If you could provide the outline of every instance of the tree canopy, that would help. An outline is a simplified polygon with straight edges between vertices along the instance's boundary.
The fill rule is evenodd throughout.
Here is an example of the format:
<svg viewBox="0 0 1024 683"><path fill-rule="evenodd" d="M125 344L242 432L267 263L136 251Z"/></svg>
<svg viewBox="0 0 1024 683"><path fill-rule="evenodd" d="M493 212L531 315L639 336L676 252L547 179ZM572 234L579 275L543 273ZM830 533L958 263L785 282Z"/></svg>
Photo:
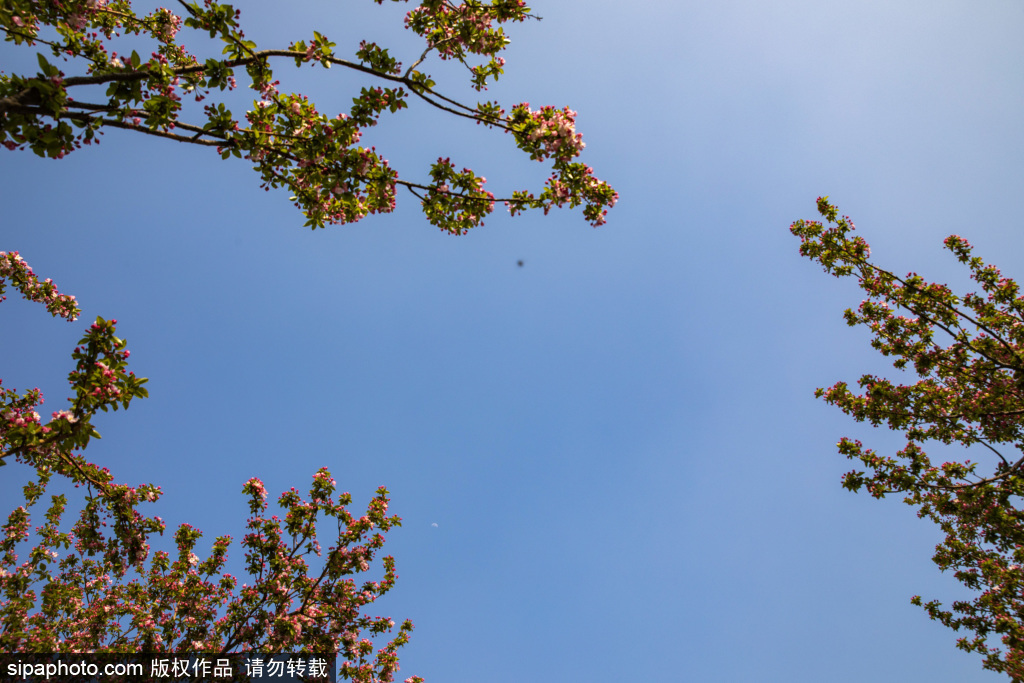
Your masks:
<svg viewBox="0 0 1024 683"><path fill-rule="evenodd" d="M509 42L502 25L533 17L523 0L427 0L406 13L405 26L425 40L424 50L405 68L386 48L364 40L349 60L335 55L335 43L317 31L287 45L262 47L245 37L240 11L228 4L177 1L179 15L164 7L140 17L127 0L13 0L0 6L0 27L9 43L30 48L40 46L37 74L0 74L0 142L10 149L29 149L41 156L61 158L84 145L93 144L103 128L117 128L214 149L224 158L237 157L251 161L265 188L286 188L312 228L357 221L370 214L393 210L399 185L418 197L429 222L456 235L478 225L502 202L513 215L529 210L582 205L585 218L595 226L603 224L618 194L577 159L584 147L572 109L519 103L506 109L493 100L467 105L443 94L422 67L431 55L466 66L472 87L479 92L503 73L505 61L499 54ZM485 188L486 179L465 168L459 171L449 158L438 158L422 181L400 178L377 149L358 145L364 130L377 124L381 116L406 109L410 98L416 98L442 111L512 135L517 147L534 159L551 163L551 174L540 191L519 190L499 199ZM348 111L327 115L303 93L285 92L274 74L274 64L290 60L298 66L351 69L375 78L381 85L362 88ZM250 110L238 116L225 106L224 93L239 87L239 77L257 94ZM191 34L194 39L206 35L223 43L222 55L197 55L182 42ZM154 49L147 58L128 46L116 49L128 36L147 39Z"/></svg>
<svg viewBox="0 0 1024 683"><path fill-rule="evenodd" d="M816 391L816 395L858 420L904 433L907 445L892 455L879 454L856 440L843 437L838 444L838 452L868 468L847 473L842 484L851 491L865 490L878 499L896 492L924 518L934 521L946 535L932 558L942 571L948 570L977 596L972 600L955 601L947 608L939 601L913 598L932 618L951 628L974 633L958 639L959 648L984 655L984 667L1024 681L1024 510L1021 505L1024 480L1024 300L1017 283L972 253L972 245L958 234L947 237L944 246L965 266L983 291L957 295L945 284L929 282L914 272L901 277L873 263L868 242L853 233L855 225L824 197L818 199L818 211L827 222L797 220L790 229L801 241L800 253L818 263L830 275L855 278L867 297L857 308L845 311L847 324L870 329L873 348L892 360L894 368L916 374L919 381L908 385L870 374L861 376L854 391L845 381ZM964 446L963 458L937 463L926 452L927 443Z"/></svg>

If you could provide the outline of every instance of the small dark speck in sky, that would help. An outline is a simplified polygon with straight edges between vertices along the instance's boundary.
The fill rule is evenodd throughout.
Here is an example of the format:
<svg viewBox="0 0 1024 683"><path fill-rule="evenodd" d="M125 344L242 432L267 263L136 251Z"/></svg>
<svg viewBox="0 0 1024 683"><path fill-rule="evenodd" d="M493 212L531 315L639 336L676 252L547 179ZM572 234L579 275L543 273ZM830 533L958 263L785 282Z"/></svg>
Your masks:
<svg viewBox="0 0 1024 683"><path fill-rule="evenodd" d="M524 261L522 260L518 260L517 263L518 266L521 267L524 265Z"/></svg>

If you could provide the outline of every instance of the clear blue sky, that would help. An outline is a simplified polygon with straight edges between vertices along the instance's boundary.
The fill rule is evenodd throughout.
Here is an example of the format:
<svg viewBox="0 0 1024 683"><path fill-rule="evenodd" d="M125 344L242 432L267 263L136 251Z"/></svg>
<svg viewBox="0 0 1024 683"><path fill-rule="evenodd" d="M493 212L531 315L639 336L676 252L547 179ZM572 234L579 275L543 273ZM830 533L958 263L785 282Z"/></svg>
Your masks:
<svg viewBox="0 0 1024 683"><path fill-rule="evenodd" d="M913 594L949 601L963 594L929 560L939 533L896 499L881 502L840 489L840 475L853 467L833 447L846 434L885 451L900 445L900 436L856 425L812 396L815 388L875 371L895 375L840 315L862 299L853 283L836 281L799 256L789 223L814 216L814 198L827 193L855 222L881 265L964 287L968 281L940 241L957 232L1009 275L1024 276L1019 198L1024 181L1024 5L1016 0L883 2L534 0L541 21L511 26L506 75L487 94L508 104L572 106L587 145L583 159L622 194L605 227L592 230L577 212L493 217L463 238L447 237L425 222L407 192L393 214L311 233L283 192L264 193L246 162L118 131L59 162L4 151L0 156L0 250L14 250L83 304L83 323L66 324L11 296L0 312L0 374L6 386L43 389L49 411L61 408L72 347L90 318L116 318L152 397L98 422L104 438L87 452L127 482L163 485L162 517L240 539L246 511L239 487L251 476L262 476L271 492L300 487L325 464L360 507L384 483L404 524L389 537L401 578L378 612L417 623L399 676L422 675L431 683L552 683L564 681L993 681L976 657L954 649L956 636L908 603ZM544 169L517 151L509 137L416 106L365 136L407 179L421 179L439 154L482 173L497 193L540 182ZM266 48L324 33L348 56L363 37L392 47L408 63L420 49L400 27L406 4L240 2L247 33ZM348 73L282 69L282 89L306 91L325 110L342 111L361 81ZM444 91L475 102L463 76L433 64ZM34 56L3 48L4 71L34 64ZM13 503L19 490L5 467L0 496Z"/></svg>

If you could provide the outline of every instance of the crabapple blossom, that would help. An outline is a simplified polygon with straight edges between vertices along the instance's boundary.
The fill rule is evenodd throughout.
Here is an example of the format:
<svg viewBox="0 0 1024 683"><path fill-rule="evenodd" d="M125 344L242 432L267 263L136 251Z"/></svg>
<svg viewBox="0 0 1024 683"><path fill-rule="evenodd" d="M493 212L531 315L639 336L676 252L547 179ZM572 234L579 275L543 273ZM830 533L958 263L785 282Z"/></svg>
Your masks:
<svg viewBox="0 0 1024 683"><path fill-rule="evenodd" d="M869 373L857 379L858 391L841 381L815 394L859 421L903 432L907 444L893 455L882 455L850 437L839 440L838 452L864 466L866 471L854 470L843 476L843 486L852 491L866 490L877 499L896 492L923 517L936 522L945 536L932 558L942 571L948 570L975 595L944 607L940 601L912 597L932 618L955 630L973 633L959 638L958 648L984 656L983 668L1008 674L1014 680L1024 680L1024 506L1020 505L1024 488L1024 298L1017 283L972 254L971 243L956 234L945 239L945 246L968 270L982 292L956 296L947 285L929 282L915 272L900 276L873 263L868 242L853 234L854 224L823 197L818 199L818 210L827 223L800 220L792 224L791 232L801 239L800 252L837 277L854 277L868 297L844 315L849 326L867 326L873 337L871 345L893 361L895 369L917 373L918 382L904 385ZM937 463L925 452L926 441L960 445L972 457Z"/></svg>
<svg viewBox="0 0 1024 683"><path fill-rule="evenodd" d="M335 495L336 481L325 468L315 472L308 500L293 488L277 499L285 518L267 514L267 489L256 477L242 485L251 512L241 544L250 580L239 588L236 576L223 572L232 538L216 537L206 558L197 548L203 533L186 523L174 532L177 554L151 550L149 538L166 530L163 520L139 512L141 504L157 502L163 493L158 486L118 484L110 471L86 460L81 452L96 435L91 419L100 410L127 408L133 399L146 397L145 381L127 370L127 343L115 336L115 320L96 319L71 355L77 366L68 376L73 392L69 409L54 411L45 426L36 407L43 402L40 391L17 392L0 386L0 463L11 461L26 465L33 474L24 489L26 502L10 512L0 534L0 649L5 652L183 653L187 652L342 653L341 675L362 683L391 681L399 668L396 650L408 641L413 624L405 620L391 640L379 646L372 640L395 631L394 619L363 615L363 609L392 588L397 578L393 557L382 558L383 578L356 585L355 577L370 570L384 542L383 533L402 523L398 516L388 516L387 490L381 487L360 518L349 513L350 494ZM2 255L2 274L29 299L45 304L53 314L73 321L79 312L73 299L60 294L49 280L39 281L18 254ZM33 513L54 474L85 490L76 521L62 524L68 503L65 495L54 495L32 536ZM316 535L319 521L336 519L338 537L325 553ZM22 547L31 539L37 544L25 554Z"/></svg>
<svg viewBox="0 0 1024 683"><path fill-rule="evenodd" d="M48 311L53 315L72 321L76 320L80 312L74 296L61 294L53 284L51 279L40 281L33 271L17 252L0 252L0 301L4 300L5 283L9 281L22 292L24 299L45 304Z"/></svg>
<svg viewBox="0 0 1024 683"><path fill-rule="evenodd" d="M371 214L394 211L399 185L416 197L431 223L456 236L482 223L496 200L508 205L513 216L531 209L584 205L584 217L595 226L602 225L617 195L607 184L573 170L571 162L586 147L576 129L576 111L547 106L534 111L525 103L514 106L508 116L498 103L463 104L439 91L430 76L419 69L432 55L467 67L473 89L480 91L504 72L506 60L498 54L510 43L503 26L533 17L523 0L424 0L405 15L405 27L422 38L426 48L406 67L377 43L362 41L352 60L336 57L332 40L314 30L311 39L293 41L284 49L261 49L244 35L239 11L227 4L179 1L185 11L182 17L163 7L143 17L133 12L129 1L68 0L48 6L29 0L10 0L0 12L0 25L7 41L30 48L42 46L68 66L51 65L43 51L36 54L40 72L0 76L0 143L9 149L29 149L42 157L61 158L85 145L95 144L106 130L116 128L215 149L222 158L246 159L260 176L263 189L286 187L311 228L359 221ZM515 190L500 199L468 183L440 191L436 166L429 169L432 181L402 177L376 149L358 146L364 130L376 125L383 115L406 110L412 101L513 134L517 146L539 162L550 161L559 181L558 192ZM341 67L372 77L378 85L362 88L348 111L325 115L302 94L283 92L272 68L281 60L293 60L297 67ZM196 106L221 91L236 89L242 70L256 96L251 109L239 117L220 102ZM183 33L207 35L224 43L223 53L206 56L191 52L182 42ZM149 40L153 50L147 58L130 47L111 49L128 38ZM102 102L93 100L96 85L107 89Z"/></svg>

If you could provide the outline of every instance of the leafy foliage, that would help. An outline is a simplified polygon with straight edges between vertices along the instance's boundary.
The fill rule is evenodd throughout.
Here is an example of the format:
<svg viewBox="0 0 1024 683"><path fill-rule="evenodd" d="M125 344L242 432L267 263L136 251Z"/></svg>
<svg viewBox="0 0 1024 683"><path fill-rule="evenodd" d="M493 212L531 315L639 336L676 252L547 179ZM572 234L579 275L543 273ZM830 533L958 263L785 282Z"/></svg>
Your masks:
<svg viewBox="0 0 1024 683"><path fill-rule="evenodd" d="M126 342L115 336L115 321L95 320L74 351L75 368L68 376L73 392L70 409L54 412L45 425L35 408L44 400L37 389L23 394L0 387L0 465L10 459L31 466L35 475L24 488L25 503L10 513L0 538L0 649L6 652L43 653L58 652L132 653L232 652L342 654L341 674L355 682L391 681L398 668L397 649L408 641L413 625L404 621L394 639L377 650L370 638L391 632L396 624L389 618L366 616L361 610L392 588L397 577L393 557L383 557L383 579L358 583L354 577L369 570L384 541L383 533L402 522L397 516L388 516L388 490L380 488L363 516L356 518L345 509L352 501L348 493L335 497L335 482L325 468L315 474L307 499L292 488L277 499L284 518L267 515L267 491L259 479L250 479L243 487L251 514L242 544L249 581L239 588L237 578L223 572L232 538L217 537L207 559L195 554L202 532L185 523L175 531L176 558L163 551L151 552L150 538L166 529L161 518L142 515L137 508L162 496L159 486L118 484L110 471L86 460L80 452L98 435L91 422L97 412L128 407L133 400L146 397L145 381L127 370ZM80 312L72 296L61 295L50 280L41 282L17 253L0 253L0 295L8 280L29 299L45 304L53 315L74 321ZM30 537L33 508L40 503L54 474L85 490L78 520L67 530L61 525L68 503L66 495L53 495L34 536L39 542L22 560L18 551ZM317 523L333 519L338 537L325 554L317 537Z"/></svg>
<svg viewBox="0 0 1024 683"><path fill-rule="evenodd" d="M913 272L902 278L872 263L868 243L853 234L854 224L823 197L818 199L818 210L828 223L799 220L790 229L801 241L800 252L837 277L855 277L867 297L857 309L844 312L849 326L866 326L872 333L872 346L893 360L894 368L916 372L919 381L906 385L869 374L858 379L859 393L842 381L815 394L858 420L905 433L907 446L888 457L845 437L837 444L840 453L868 468L846 474L842 484L853 492L865 489L877 498L899 492L921 517L933 520L946 533L933 558L942 571L952 570L956 578L978 595L971 601L956 601L947 609L937 600L912 599L945 626L973 633L958 640L959 648L984 655L984 667L1024 681L1024 510L1021 506L1024 481L1024 301L1017 283L972 254L971 243L956 234L945 239L945 246L969 271L983 291L957 296L946 285L928 282ZM934 463L924 449L929 441L963 446L983 453L981 462L968 459Z"/></svg>
<svg viewBox="0 0 1024 683"><path fill-rule="evenodd" d="M399 184L419 198L430 222L455 235L481 224L497 202L504 202L513 215L528 209L584 205L584 216L595 226L603 224L618 194L575 159L584 148L571 111L547 107L533 112L526 103L514 106L509 114L494 101L468 106L440 93L431 77L418 69L431 54L461 63L470 71L472 87L479 92L502 74L505 60L498 55L509 42L502 25L532 17L523 0L426 0L406 14L406 27L426 40L425 51L406 69L383 47L363 41L351 61L335 56L335 44L319 32L282 48L262 49L244 35L239 11L227 4L179 1L182 17L163 7L145 16L136 15L128 0L9 0L0 5L0 27L7 41L20 46L47 46L51 57L71 62L80 72L70 76L39 52L37 74L0 75L0 143L10 149L29 149L41 156L60 158L84 145L93 144L103 128L118 128L215 149L224 158L246 158L260 175L264 189L286 187L311 228L357 221L370 214L394 210ZM536 160L553 159L551 175L538 195L522 189L501 200L483 188L485 180L468 169L457 173L445 158L433 163L428 184L402 179L376 150L358 145L364 129L376 125L383 113L396 114L407 107L411 96L443 111L513 135L516 145ZM375 77L382 85L361 90L349 111L327 116L302 94L280 91L272 66L283 58L301 66L342 67ZM252 109L239 117L216 98L236 87L241 76L257 94ZM179 38L187 33L207 35L224 43L223 55L200 57L185 47ZM120 56L112 47L129 36L149 38L155 49L147 59L134 50ZM185 106L187 99L205 103L200 114Z"/></svg>

